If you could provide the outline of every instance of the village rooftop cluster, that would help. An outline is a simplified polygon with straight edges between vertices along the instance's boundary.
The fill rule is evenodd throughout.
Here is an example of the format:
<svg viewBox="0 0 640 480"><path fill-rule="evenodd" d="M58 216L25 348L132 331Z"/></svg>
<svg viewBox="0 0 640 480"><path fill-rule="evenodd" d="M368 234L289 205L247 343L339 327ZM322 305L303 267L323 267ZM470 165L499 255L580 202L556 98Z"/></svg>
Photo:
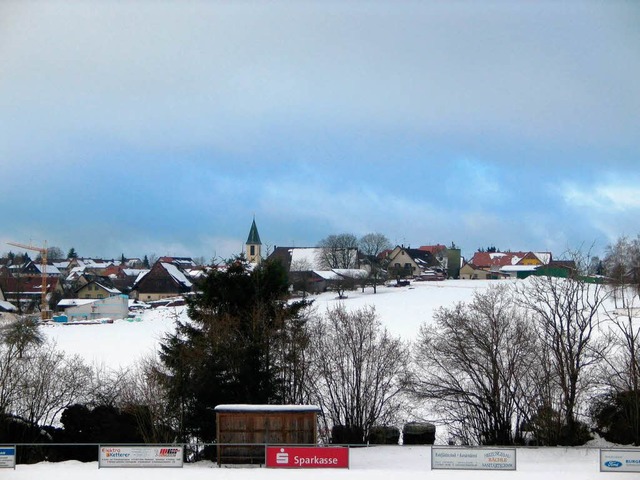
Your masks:
<svg viewBox="0 0 640 480"><path fill-rule="evenodd" d="M66 320L90 322L108 318L112 319L125 318L138 308L169 304L178 305L183 303L183 296L193 293L197 288L198 281L212 269L226 268L222 265L204 265L189 257L162 256L150 264L147 258L125 258L108 260L76 257L42 263L41 258L33 260L26 256L14 256L0 259L0 313L36 313L40 310L50 310L47 319L64 315ZM438 281L446 279L491 279L524 278L533 274L566 276L576 267L573 261L555 260L550 252L518 252L478 251L468 260L464 260L458 247L438 244L413 248L400 245L380 251L372 259L357 248L346 248L341 257L346 260L330 266L323 259L323 247L275 247L264 257L281 262L288 273L292 292L305 295L334 289L342 295L345 290L385 283L391 286L406 286L412 281ZM263 261L262 243L254 219L242 255L253 266Z"/></svg>

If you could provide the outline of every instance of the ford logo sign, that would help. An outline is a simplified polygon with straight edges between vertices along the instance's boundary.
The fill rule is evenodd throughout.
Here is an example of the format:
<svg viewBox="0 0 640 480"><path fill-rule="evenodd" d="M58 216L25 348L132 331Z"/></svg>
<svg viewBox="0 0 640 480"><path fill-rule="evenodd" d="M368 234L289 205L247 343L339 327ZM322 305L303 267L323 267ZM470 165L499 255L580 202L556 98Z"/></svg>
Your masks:
<svg viewBox="0 0 640 480"><path fill-rule="evenodd" d="M622 463L618 461L612 460L613 461L608 461L604 463L605 466L611 468L618 468L622 466Z"/></svg>

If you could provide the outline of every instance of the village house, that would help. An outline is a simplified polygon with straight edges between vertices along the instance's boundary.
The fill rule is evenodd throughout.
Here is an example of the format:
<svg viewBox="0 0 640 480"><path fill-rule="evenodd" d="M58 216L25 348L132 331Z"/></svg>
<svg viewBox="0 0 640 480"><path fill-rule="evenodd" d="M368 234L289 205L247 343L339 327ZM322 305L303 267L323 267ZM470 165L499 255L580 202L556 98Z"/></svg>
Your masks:
<svg viewBox="0 0 640 480"><path fill-rule="evenodd" d="M27 277L37 277L41 278L43 274L43 270L44 268L47 277L61 277L61 272L57 267L53 265L48 265L44 266L38 262L30 261L25 265L24 265L20 271L19 275Z"/></svg>
<svg viewBox="0 0 640 480"><path fill-rule="evenodd" d="M28 311L37 308L41 304L42 292L42 277L0 277L0 288L3 289L6 300L17 306L20 305L22 309ZM61 283L59 277L48 277L45 288L46 292L46 300L50 301L53 296L61 297L64 291Z"/></svg>
<svg viewBox="0 0 640 480"><path fill-rule="evenodd" d="M148 272L143 273L139 276L134 285L129 297L142 301L153 301L185 294L191 292L193 285L182 270L174 264L165 262L157 261Z"/></svg>
<svg viewBox="0 0 640 480"><path fill-rule="evenodd" d="M418 249L413 249L402 246L397 246L387 255L387 269L390 277L397 278L419 277L423 275L430 275L436 271L435 269L441 269L440 264L435 257L430 251Z"/></svg>
<svg viewBox="0 0 640 480"><path fill-rule="evenodd" d="M364 268L355 268L343 269L337 268L331 269L323 268L322 261L322 248L316 247L276 247L268 259L280 261L289 274L289 281L293 290L312 293L319 293L338 286L348 284L354 284L368 276L368 270ZM358 265L358 250L352 247L348 253L354 265Z"/></svg>
<svg viewBox="0 0 640 480"><path fill-rule="evenodd" d="M105 284L95 280L91 280L86 284L77 289L75 293L76 298L83 299L98 299L107 298L111 296L120 295L122 292L116 288Z"/></svg>
<svg viewBox="0 0 640 480"><path fill-rule="evenodd" d="M460 270L459 279L486 280L491 280L507 278L508 275L499 271L493 271L488 268L481 268L473 264L474 263L466 262Z"/></svg>

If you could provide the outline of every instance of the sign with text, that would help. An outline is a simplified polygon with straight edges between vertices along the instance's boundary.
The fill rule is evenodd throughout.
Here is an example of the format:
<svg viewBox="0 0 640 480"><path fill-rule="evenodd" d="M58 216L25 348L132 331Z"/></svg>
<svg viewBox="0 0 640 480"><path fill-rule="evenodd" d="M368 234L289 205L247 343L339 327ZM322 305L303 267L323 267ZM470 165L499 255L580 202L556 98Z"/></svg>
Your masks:
<svg viewBox="0 0 640 480"><path fill-rule="evenodd" d="M516 450L513 448L482 448L432 447L431 452L431 469L485 470L516 470Z"/></svg>
<svg viewBox="0 0 640 480"><path fill-rule="evenodd" d="M99 468L122 467L126 468L145 467L150 467L179 468L183 466L183 446L168 445L170 446L100 446L99 451Z"/></svg>
<svg viewBox="0 0 640 480"><path fill-rule="evenodd" d="M600 472L640 472L640 449L600 449Z"/></svg>
<svg viewBox="0 0 640 480"><path fill-rule="evenodd" d="M349 468L349 449L346 447L298 447L282 446L272 447L270 446L266 448L266 466L270 468Z"/></svg>
<svg viewBox="0 0 640 480"><path fill-rule="evenodd" d="M15 468L16 464L16 446L4 446L0 445L0 468Z"/></svg>

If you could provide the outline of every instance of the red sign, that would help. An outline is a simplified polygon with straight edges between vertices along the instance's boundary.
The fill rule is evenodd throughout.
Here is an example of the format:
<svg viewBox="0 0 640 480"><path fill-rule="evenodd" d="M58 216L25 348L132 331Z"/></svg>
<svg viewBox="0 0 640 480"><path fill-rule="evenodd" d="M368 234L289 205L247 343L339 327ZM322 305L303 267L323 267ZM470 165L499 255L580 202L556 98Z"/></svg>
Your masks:
<svg viewBox="0 0 640 480"><path fill-rule="evenodd" d="M279 446L279 447L266 447L266 466L270 468L349 468L349 449L346 447L299 447Z"/></svg>

